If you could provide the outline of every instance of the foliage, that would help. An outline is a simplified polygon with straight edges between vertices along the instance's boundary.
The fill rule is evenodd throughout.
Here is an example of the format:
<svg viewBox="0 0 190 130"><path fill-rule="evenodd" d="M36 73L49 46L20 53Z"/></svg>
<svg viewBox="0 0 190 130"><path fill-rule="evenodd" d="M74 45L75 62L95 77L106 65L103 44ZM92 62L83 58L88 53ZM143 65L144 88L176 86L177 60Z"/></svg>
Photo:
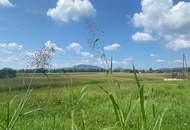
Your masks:
<svg viewBox="0 0 190 130"><path fill-rule="evenodd" d="M3 68L5 69L0 70L0 79L11 78L15 78L16 76L16 71L12 69L8 68Z"/></svg>

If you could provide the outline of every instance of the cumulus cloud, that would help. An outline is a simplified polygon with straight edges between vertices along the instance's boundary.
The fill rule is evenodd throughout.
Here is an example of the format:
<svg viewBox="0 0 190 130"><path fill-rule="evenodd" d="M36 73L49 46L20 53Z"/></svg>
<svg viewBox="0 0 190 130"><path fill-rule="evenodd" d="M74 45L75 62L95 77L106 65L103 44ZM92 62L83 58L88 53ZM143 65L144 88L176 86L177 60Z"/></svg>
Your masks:
<svg viewBox="0 0 190 130"><path fill-rule="evenodd" d="M82 47L79 43L78 43L72 43L66 48L69 50L75 51L78 55L81 51Z"/></svg>
<svg viewBox="0 0 190 130"><path fill-rule="evenodd" d="M160 40L165 42L167 47L168 47L175 50L185 48L190 48L189 44L190 40L190 38L188 34L190 33L189 26L190 28L190 2L178 2L178 3L174 5L173 0L143 0L141 1L142 11L139 13L134 14L133 19L135 27L143 28L146 33L152 34L156 35L159 39ZM186 38L185 39L180 36L184 35L182 36ZM176 38L177 40L178 43L176 43Z"/></svg>
<svg viewBox="0 0 190 130"><path fill-rule="evenodd" d="M165 63L167 61L162 59L157 59L156 62L159 63Z"/></svg>
<svg viewBox="0 0 190 130"><path fill-rule="evenodd" d="M0 0L0 6L7 7L14 7L14 5L8 0Z"/></svg>
<svg viewBox="0 0 190 130"><path fill-rule="evenodd" d="M14 62L19 60L18 59L15 55L10 55L12 56L9 56L5 58L1 59L3 58L0 58L0 62L1 64L14 63Z"/></svg>
<svg viewBox="0 0 190 130"><path fill-rule="evenodd" d="M16 43L0 43L0 50L3 51L17 50L21 50L23 47L24 46Z"/></svg>
<svg viewBox="0 0 190 130"><path fill-rule="evenodd" d="M44 43L44 46L50 50L53 49L56 51L62 52L66 52L65 51L64 49L57 46L56 43L50 42L52 41L48 41ZM30 57L35 55L36 52L37 54L37 51L26 51L25 50L24 55Z"/></svg>
<svg viewBox="0 0 190 130"><path fill-rule="evenodd" d="M13 55L3 56L5 57L1 56L0 59L0 64L1 64L0 68L10 67L16 69L20 69L24 67L25 63L25 62L21 56L17 54L11 54Z"/></svg>
<svg viewBox="0 0 190 130"><path fill-rule="evenodd" d="M7 62L11 62L16 61L18 60L17 56L13 55L8 57L4 60Z"/></svg>
<svg viewBox="0 0 190 130"><path fill-rule="evenodd" d="M171 41L169 43L168 42L166 46L169 48L173 49L174 50L182 49L186 48L190 48L190 39L180 36L176 38L175 38Z"/></svg>
<svg viewBox="0 0 190 130"><path fill-rule="evenodd" d="M120 44L114 43L116 44L109 45L104 47L104 50L107 51L114 51L120 48Z"/></svg>
<svg viewBox="0 0 190 130"><path fill-rule="evenodd" d="M83 57L84 58L90 59L95 57L94 56L94 55L89 52L85 51L82 51L82 46L78 43L71 43L67 48L68 50L73 51L77 54Z"/></svg>
<svg viewBox="0 0 190 130"><path fill-rule="evenodd" d="M23 49L23 45L15 43L0 43L0 63L2 68L5 67L11 67L16 68L20 67L21 63L25 60L21 60L22 56Z"/></svg>
<svg viewBox="0 0 190 130"><path fill-rule="evenodd" d="M24 55L31 57L29 56L34 56L35 52L27 51L23 52L26 54Z"/></svg>
<svg viewBox="0 0 190 130"><path fill-rule="evenodd" d="M132 66L133 60L132 58L123 58L125 59L118 60L114 60L112 61L114 69L116 67L122 67L123 68L124 67L125 68L130 66L131 64ZM105 64L105 63L104 62L104 64Z"/></svg>
<svg viewBox="0 0 190 130"><path fill-rule="evenodd" d="M157 57L159 55L157 54L150 54L150 57Z"/></svg>
<svg viewBox="0 0 190 130"><path fill-rule="evenodd" d="M94 16L96 12L96 11L92 4L89 0L58 0L58 1L55 8L52 8L47 11L47 15L51 17L51 18L55 20L64 22L75 21L79 21L80 18L85 17Z"/></svg>
<svg viewBox="0 0 190 130"><path fill-rule="evenodd" d="M89 52L81 52L81 55L85 57L93 58L95 56Z"/></svg>
<svg viewBox="0 0 190 130"><path fill-rule="evenodd" d="M53 48L54 49L57 51L64 52L64 49L59 47L54 43L50 41L47 41L44 45L49 49Z"/></svg>
<svg viewBox="0 0 190 130"><path fill-rule="evenodd" d="M149 41L153 40L153 38L150 34L142 32L139 32L135 33L132 37L132 39L135 41Z"/></svg>

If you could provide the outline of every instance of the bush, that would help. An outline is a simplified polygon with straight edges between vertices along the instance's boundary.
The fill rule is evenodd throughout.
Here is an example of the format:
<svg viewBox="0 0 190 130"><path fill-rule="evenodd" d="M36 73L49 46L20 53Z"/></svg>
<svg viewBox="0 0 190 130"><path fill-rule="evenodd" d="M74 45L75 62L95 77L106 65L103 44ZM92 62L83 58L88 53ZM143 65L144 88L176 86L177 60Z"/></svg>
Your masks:
<svg viewBox="0 0 190 130"><path fill-rule="evenodd" d="M8 68L3 68L5 69L0 70L0 79L11 78L15 78L16 76L16 71L12 69Z"/></svg>

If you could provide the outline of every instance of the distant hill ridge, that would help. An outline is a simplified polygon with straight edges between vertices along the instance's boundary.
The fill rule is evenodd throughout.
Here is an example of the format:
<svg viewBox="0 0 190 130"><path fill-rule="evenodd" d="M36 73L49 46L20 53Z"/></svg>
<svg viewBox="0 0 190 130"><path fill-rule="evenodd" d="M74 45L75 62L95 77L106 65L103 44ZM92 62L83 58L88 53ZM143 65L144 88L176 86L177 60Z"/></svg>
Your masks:
<svg viewBox="0 0 190 130"><path fill-rule="evenodd" d="M79 64L81 65L76 65L71 68L77 69L90 70L102 70L103 68L96 66L83 64Z"/></svg>
<svg viewBox="0 0 190 130"><path fill-rule="evenodd" d="M76 65L72 67L69 67L57 69L51 70L51 72L59 72L57 71L64 72L101 72L106 70L98 66L89 65L85 64L78 64L80 65Z"/></svg>
<svg viewBox="0 0 190 130"><path fill-rule="evenodd" d="M49 70L45 70L47 71L56 73L69 72L105 72L106 69L98 66L85 64L78 64L80 65L76 65L72 67L58 68L51 69ZM169 72L182 72L182 67L177 67L175 68L167 68L153 69L151 68L147 70L147 69L136 70L136 71L146 73L151 73L156 72L160 73ZM133 71L133 69L128 69L120 67L117 67L112 70L115 72L128 72L132 73ZM30 73L34 72L34 69L20 69L22 70L17 70L17 72L26 73ZM44 73L44 69L37 69L37 71L35 71L35 72L39 73L43 71ZM190 68L187 69L190 71Z"/></svg>

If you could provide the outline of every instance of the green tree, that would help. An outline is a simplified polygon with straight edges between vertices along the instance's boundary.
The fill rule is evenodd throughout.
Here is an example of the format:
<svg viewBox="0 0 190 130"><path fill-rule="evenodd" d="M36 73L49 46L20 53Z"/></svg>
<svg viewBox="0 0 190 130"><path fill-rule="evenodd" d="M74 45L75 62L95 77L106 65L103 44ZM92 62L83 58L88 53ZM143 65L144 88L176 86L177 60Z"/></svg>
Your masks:
<svg viewBox="0 0 190 130"><path fill-rule="evenodd" d="M0 70L0 79L11 78L15 78L16 76L16 71L12 69L8 68L3 68L5 69Z"/></svg>

